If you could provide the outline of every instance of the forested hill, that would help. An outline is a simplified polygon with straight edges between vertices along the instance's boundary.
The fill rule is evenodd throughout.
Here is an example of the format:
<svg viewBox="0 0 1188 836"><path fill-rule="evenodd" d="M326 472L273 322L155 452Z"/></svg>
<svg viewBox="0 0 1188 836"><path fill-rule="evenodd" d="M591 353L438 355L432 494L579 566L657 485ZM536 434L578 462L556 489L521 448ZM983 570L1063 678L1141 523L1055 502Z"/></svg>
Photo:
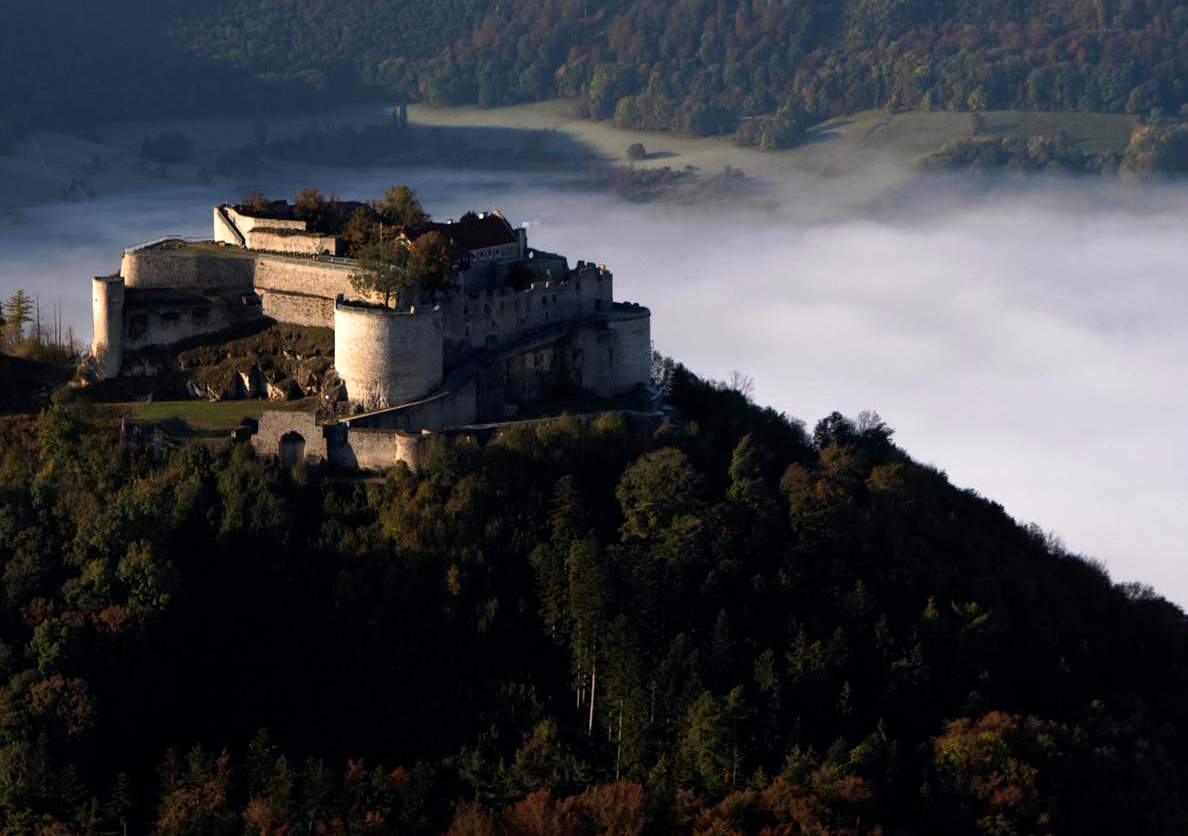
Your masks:
<svg viewBox="0 0 1188 836"><path fill-rule="evenodd" d="M195 444L156 460L118 446L114 419L99 408L63 398L35 418L0 420L0 817L4 833L286 834L291 833L616 834L1182 834L1188 822L1188 633L1182 612L1143 587L1112 585L1102 570L901 452L879 420L826 417L813 431L677 368L668 377L679 421L642 436L611 415L587 425L570 418L511 431L480 450L465 443L437 446L417 475L401 470L380 483L318 478L254 459L247 444L226 452Z"/></svg>
<svg viewBox="0 0 1188 836"><path fill-rule="evenodd" d="M1145 115L1157 108L1175 117L1188 99L1188 9L1181 0L569 0L440 0L430 3L408 0L203 0L197 3L112 1L99 6L62 0L8 9L0 35L0 67L8 83L9 121L61 121L124 115L130 102L147 111L172 112L322 103L383 91L411 100L494 105L564 96L579 96L591 115L629 126L701 133L736 132L740 117L768 117L744 130L743 140L779 146L806 121L872 107L1005 108L1122 111Z"/></svg>

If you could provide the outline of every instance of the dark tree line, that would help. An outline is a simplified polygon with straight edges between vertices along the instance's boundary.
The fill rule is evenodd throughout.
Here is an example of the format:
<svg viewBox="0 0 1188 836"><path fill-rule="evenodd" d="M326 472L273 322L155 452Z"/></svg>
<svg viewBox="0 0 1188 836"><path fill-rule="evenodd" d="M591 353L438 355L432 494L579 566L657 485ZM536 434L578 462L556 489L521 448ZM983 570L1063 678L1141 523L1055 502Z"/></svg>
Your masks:
<svg viewBox="0 0 1188 836"><path fill-rule="evenodd" d="M901 452L876 416L825 418L808 435L798 423L665 363L664 383L682 419L643 436L612 415L587 423L566 419L511 431L482 449L460 442L435 446L420 473L395 472L381 483L315 478L254 459L249 448L186 447L161 460L118 446L115 417L103 407L61 399L35 419L0 422L0 818L9 832L324 833L784 833L1182 833L1185 822L1186 633L1183 613L1143 587L1112 585L1102 570Z"/></svg>
<svg viewBox="0 0 1188 836"><path fill-rule="evenodd" d="M0 37L0 65L11 93L0 113L0 147L31 125L75 125L135 116L225 111L251 112L332 104L384 91L406 101L495 105L576 96L588 115L630 127L737 136L740 142L772 148L792 144L811 121L870 107L974 110L1002 108L1117 112L1178 117L1188 98L1188 12L1180 0L787 0L781 3L752 0L541 0L527 4L472 0L312 3L307 0L214 0L145 4L121 0L99 7L59 0L12 9Z"/></svg>
<svg viewBox="0 0 1188 836"><path fill-rule="evenodd" d="M297 2L264 7L250 0L230 0L230 26L192 28L204 55L277 70L275 56L284 55L292 72L304 71L336 55L355 55L361 76L407 97L441 103L507 104L564 95L580 97L587 114L627 127L680 131L693 134L738 133L740 141L776 148L792 143L809 121L871 107L972 109L1011 108L1177 114L1187 100L1188 13L1177 0L1040 2L901 0L793 0L776 4L736 0L598 2L555 0L527 4L439 3L412 25L406 4L346 3L329 16ZM316 26L322 38L316 54L304 32ZM425 36L439 48L425 50Z"/></svg>

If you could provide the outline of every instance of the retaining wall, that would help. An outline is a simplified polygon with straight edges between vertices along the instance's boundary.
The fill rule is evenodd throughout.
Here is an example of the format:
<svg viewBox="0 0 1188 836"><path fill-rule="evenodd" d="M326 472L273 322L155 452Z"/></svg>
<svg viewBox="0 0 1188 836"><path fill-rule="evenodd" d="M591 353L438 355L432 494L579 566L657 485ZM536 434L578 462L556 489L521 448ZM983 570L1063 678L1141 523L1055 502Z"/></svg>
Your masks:
<svg viewBox="0 0 1188 836"><path fill-rule="evenodd" d="M256 257L254 286L263 303L264 314L280 322L327 327L334 327L334 300L339 294L348 295L353 289L350 281L353 270L348 265L327 264L314 261L304 262L291 258L262 255Z"/></svg>
<svg viewBox="0 0 1188 836"><path fill-rule="evenodd" d="M151 291L145 294L132 290L125 303L122 329L123 337L122 341L124 353L150 346L166 346L196 337L220 332L232 327L259 319L263 315L258 299L250 295L243 298L168 296L158 302Z"/></svg>

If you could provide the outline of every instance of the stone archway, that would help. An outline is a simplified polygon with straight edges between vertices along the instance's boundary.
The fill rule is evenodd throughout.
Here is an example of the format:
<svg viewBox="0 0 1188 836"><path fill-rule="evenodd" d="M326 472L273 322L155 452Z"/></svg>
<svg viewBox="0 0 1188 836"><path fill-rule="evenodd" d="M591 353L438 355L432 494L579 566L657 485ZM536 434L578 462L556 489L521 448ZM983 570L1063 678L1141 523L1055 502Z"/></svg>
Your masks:
<svg viewBox="0 0 1188 836"><path fill-rule="evenodd" d="M303 463L305 458L305 438L299 433L294 431L283 434L279 441L278 455L281 464L285 466L293 466Z"/></svg>

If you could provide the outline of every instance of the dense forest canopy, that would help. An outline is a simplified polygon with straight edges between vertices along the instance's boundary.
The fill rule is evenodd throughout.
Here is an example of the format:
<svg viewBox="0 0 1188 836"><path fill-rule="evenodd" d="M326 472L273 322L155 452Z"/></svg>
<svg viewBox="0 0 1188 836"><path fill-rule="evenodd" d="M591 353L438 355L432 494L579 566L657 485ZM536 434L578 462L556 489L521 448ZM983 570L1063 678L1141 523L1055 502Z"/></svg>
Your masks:
<svg viewBox="0 0 1188 836"><path fill-rule="evenodd" d="M211 0L149 4L120 0L97 6L59 0L9 9L0 36L0 62L10 93L5 124L68 124L135 115L324 104L379 92L408 100L493 105L577 96L589 114L627 126L706 134L739 131L743 140L773 147L788 143L806 121L881 106L968 109L1017 108L1179 114L1188 99L1188 7L1180 0L541 0L523 3L487 0L345 0L335 3L288 0Z"/></svg>
<svg viewBox="0 0 1188 836"><path fill-rule="evenodd" d="M158 458L119 446L115 419L102 408L62 397L36 417L0 421L0 817L3 833L405 833L506 834L781 833L1182 833L1188 820L1188 676L1184 614L1143 587L1112 585L1101 569L903 454L878 418L829 416L809 434L796 422L669 365L663 374L679 419L654 434L634 432L616 415L523 426L480 449L465 443L440 444L416 475L401 469L380 482L322 478L255 459L246 444L222 451L195 444Z"/></svg>

